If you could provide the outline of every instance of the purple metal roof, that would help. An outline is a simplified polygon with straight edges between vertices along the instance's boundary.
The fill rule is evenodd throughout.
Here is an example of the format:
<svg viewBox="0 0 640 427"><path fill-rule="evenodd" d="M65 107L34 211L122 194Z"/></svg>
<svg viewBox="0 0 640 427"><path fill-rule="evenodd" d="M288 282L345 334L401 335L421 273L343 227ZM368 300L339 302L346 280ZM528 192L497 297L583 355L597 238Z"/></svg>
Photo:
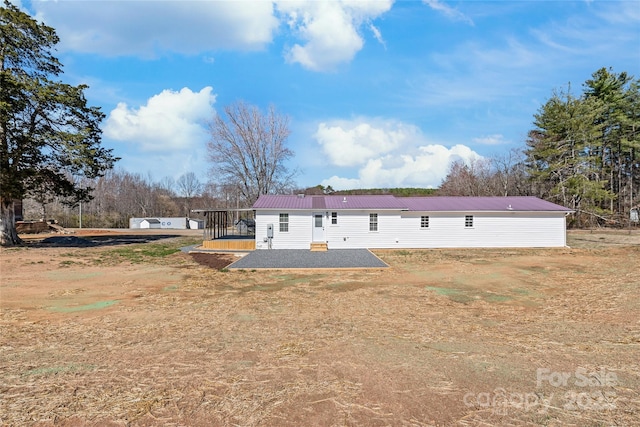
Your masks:
<svg viewBox="0 0 640 427"><path fill-rule="evenodd" d="M291 195L261 195L254 205L254 209L310 210L350 210L359 209L426 211L552 211L570 212L571 210L562 206L534 197L397 197L390 195L307 196Z"/></svg>
<svg viewBox="0 0 640 427"><path fill-rule="evenodd" d="M495 197L459 197L435 196L433 197L412 197L404 198L407 208L412 211L559 211L570 212L571 210L562 206L534 197L527 196Z"/></svg>
<svg viewBox="0 0 640 427"><path fill-rule="evenodd" d="M252 207L255 209L312 209L312 200L314 196L308 196L302 197L295 195L261 195Z"/></svg>
<svg viewBox="0 0 640 427"><path fill-rule="evenodd" d="M326 204L328 209L336 210L341 209L362 209L401 210L406 208L406 205L399 199L391 195L349 195L345 196L325 196Z"/></svg>
<svg viewBox="0 0 640 427"><path fill-rule="evenodd" d="M378 209L383 210L387 209L398 210L406 209L406 205L399 199L391 195L373 195L319 196L279 195L261 195L257 201L253 204L253 209L281 209L304 210L318 209L323 210L328 209L333 210L356 209Z"/></svg>

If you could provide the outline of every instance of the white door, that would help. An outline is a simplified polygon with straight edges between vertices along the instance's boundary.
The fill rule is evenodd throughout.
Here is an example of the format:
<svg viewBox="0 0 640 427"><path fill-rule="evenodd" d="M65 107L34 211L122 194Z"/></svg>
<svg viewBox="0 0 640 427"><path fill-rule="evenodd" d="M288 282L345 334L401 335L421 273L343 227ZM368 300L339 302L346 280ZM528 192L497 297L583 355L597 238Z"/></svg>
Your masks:
<svg viewBox="0 0 640 427"><path fill-rule="evenodd" d="M313 232L312 236L313 242L324 242L324 230L323 221L324 215L321 213L313 213Z"/></svg>

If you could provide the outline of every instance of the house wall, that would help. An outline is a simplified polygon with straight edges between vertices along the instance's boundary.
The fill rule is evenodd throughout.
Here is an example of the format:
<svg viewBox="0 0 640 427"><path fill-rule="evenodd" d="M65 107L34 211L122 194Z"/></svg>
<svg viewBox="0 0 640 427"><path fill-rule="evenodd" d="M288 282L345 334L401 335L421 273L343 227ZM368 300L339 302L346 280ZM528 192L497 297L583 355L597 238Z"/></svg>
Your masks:
<svg viewBox="0 0 640 427"><path fill-rule="evenodd" d="M369 231L369 211L338 211L338 224L332 225L330 214L324 216L325 236L329 249L350 248L431 248L464 247L562 247L566 245L565 212L422 212L370 211L378 214L378 231ZM256 211L256 249L265 249L269 246L264 241L267 231L267 224L274 224L273 249L308 249L312 238L312 211L301 211L289 212L289 230L286 234L279 231L279 212ZM429 229L420 228L420 219L422 215L429 215ZM473 215L473 227L469 228L465 227L465 215Z"/></svg>
<svg viewBox="0 0 640 427"><path fill-rule="evenodd" d="M159 229L161 228L161 224L157 223L151 223L145 220L144 220L140 223L140 227L138 228L147 229Z"/></svg>
<svg viewBox="0 0 640 427"><path fill-rule="evenodd" d="M256 228L255 232L256 238L256 249L267 249L268 245L265 241L267 238L267 224L273 224L274 236L272 243L272 249L309 249L312 238L312 211L294 211L290 212L282 211L282 213L289 213L289 232L279 232L279 216L280 212L264 211L256 211Z"/></svg>
<svg viewBox="0 0 640 427"><path fill-rule="evenodd" d="M192 229L204 229L204 220L198 219L189 219L189 228Z"/></svg>
<svg viewBox="0 0 640 427"><path fill-rule="evenodd" d="M404 225L399 211L347 211L343 212L338 212L338 225L329 224L325 228L326 238L329 248L383 248L406 247L396 243L396 237L402 237ZM369 231L369 213L378 213L378 231ZM328 222L331 222L330 216Z"/></svg>
<svg viewBox="0 0 640 427"><path fill-rule="evenodd" d="M464 247L561 247L566 246L566 226L564 213L540 212L507 212L493 213L485 212L453 213L412 213L403 213L403 224L402 231L398 233L405 238L400 239L398 245L402 247L431 248ZM422 215L429 215L429 229L420 228L420 219ZM465 228L465 215L473 215L473 227Z"/></svg>

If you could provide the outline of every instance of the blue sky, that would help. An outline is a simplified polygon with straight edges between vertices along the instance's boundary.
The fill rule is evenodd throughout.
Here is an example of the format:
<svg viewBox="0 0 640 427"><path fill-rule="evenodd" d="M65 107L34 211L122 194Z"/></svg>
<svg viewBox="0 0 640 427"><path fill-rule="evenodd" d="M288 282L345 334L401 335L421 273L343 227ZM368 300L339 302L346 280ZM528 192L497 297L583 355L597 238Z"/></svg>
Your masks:
<svg viewBox="0 0 640 427"><path fill-rule="evenodd" d="M241 99L264 110L271 104L290 118L291 135L287 144L296 154L289 167L299 169L298 186L331 185L337 189L385 187L438 187L452 161L498 155L523 145L535 113L554 91L571 83L575 92L601 66L640 77L640 1L394 1L389 0L309 1L13 1L38 19L56 29L61 39L57 53L65 68L64 80L73 84L88 84L88 103L101 107L107 118L103 123L103 144L122 158L117 167L158 180L194 171L205 181L210 180L206 150L208 122L225 106Z"/></svg>

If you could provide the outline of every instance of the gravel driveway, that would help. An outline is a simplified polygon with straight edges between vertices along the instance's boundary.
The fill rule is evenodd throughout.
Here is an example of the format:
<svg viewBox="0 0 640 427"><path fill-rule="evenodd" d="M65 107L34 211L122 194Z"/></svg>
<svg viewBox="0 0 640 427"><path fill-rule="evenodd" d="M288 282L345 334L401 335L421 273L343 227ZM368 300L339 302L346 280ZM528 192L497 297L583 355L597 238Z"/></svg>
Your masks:
<svg viewBox="0 0 640 427"><path fill-rule="evenodd" d="M276 250L256 250L248 254L227 267L230 269L258 269L262 268L275 269L304 268L304 269L327 268L335 269L338 268L385 268L389 266L377 257L367 249L334 249L323 252L313 252L303 249L280 249Z"/></svg>

